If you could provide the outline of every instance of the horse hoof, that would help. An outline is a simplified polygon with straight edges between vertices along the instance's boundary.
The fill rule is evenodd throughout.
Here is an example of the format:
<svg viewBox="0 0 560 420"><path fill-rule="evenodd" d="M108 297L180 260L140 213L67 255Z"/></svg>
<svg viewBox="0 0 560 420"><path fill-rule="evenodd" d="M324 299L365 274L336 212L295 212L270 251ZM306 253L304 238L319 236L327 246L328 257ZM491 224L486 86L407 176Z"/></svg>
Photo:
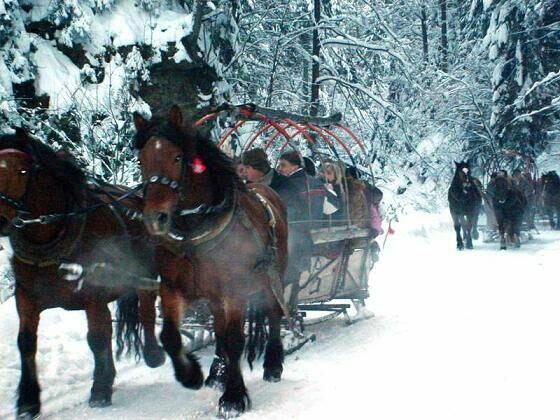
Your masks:
<svg viewBox="0 0 560 420"><path fill-rule="evenodd" d="M102 408L107 407L112 405L112 400L111 396L105 396L97 396L96 397L92 396L90 399L89 403L89 407L94 408Z"/></svg>
<svg viewBox="0 0 560 420"><path fill-rule="evenodd" d="M190 389L197 390L203 386L204 382L204 378L200 364L195 356L191 354L187 354L186 357L190 366L183 364L174 366L175 368L176 379L185 387Z"/></svg>
<svg viewBox="0 0 560 420"><path fill-rule="evenodd" d="M144 349L144 360L147 366L151 368L156 368L162 366L165 362L165 352L162 347L158 346L153 349Z"/></svg>
<svg viewBox="0 0 560 420"><path fill-rule="evenodd" d="M464 246L462 245L457 245L457 250L461 251L462 250L464 249Z"/></svg>
<svg viewBox="0 0 560 420"><path fill-rule="evenodd" d="M40 407L37 403L37 405L33 405L25 406L18 408L18 411L16 417L17 420L31 420L36 419L40 417Z"/></svg>
<svg viewBox="0 0 560 420"><path fill-rule="evenodd" d="M219 400L219 411L218 415L220 418L227 419L238 417L246 411L250 409L251 403L244 386L237 389L226 391Z"/></svg>
<svg viewBox="0 0 560 420"><path fill-rule="evenodd" d="M278 367L280 368L266 368L264 369L263 378L264 381L275 383L276 382L280 382L281 380L282 371L283 371L282 367Z"/></svg>
<svg viewBox="0 0 560 420"><path fill-rule="evenodd" d="M466 247L467 249L472 250L473 249L473 245L471 244L467 244Z"/></svg>
<svg viewBox="0 0 560 420"><path fill-rule="evenodd" d="M507 247L506 246L502 246L501 245L500 250L507 250Z"/></svg>

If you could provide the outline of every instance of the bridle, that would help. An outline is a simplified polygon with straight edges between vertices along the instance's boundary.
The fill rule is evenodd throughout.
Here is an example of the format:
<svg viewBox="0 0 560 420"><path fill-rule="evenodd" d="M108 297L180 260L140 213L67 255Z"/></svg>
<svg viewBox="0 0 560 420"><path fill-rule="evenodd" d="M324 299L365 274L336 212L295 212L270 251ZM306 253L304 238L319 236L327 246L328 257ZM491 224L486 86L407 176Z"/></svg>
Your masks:
<svg viewBox="0 0 560 420"><path fill-rule="evenodd" d="M186 177L187 168L191 168L195 174L200 174L206 171L206 165L199 157L195 157L192 162L188 162L184 156L181 161L180 179L176 180L166 175L158 174L152 174L142 185L145 198L149 185L161 185L168 188L176 195L175 204L174 216L178 217L196 215L207 215L221 212L227 206L228 202L226 195L218 205L212 205L203 203L195 207L182 209L177 209L178 205L179 199L183 197L183 182Z"/></svg>
<svg viewBox="0 0 560 420"><path fill-rule="evenodd" d="M24 192L21 198L17 199L6 194L0 191L0 201L6 203L17 211L18 215L23 214L29 214L26 204L25 204L28 193L34 172L38 169L38 165L35 162L34 158L28 153L17 149L11 148L0 150L0 156L13 155L22 157L26 160L32 163Z"/></svg>
<svg viewBox="0 0 560 420"><path fill-rule="evenodd" d="M144 183L136 187L119 196L113 197L109 202L97 203L87 207L80 207L73 211L62 213L42 214L33 219L27 218L31 213L28 209L26 203L33 177L40 167L39 165L31 155L18 149L5 149L0 151L0 157L4 154L20 155L32 163L29 175L24 193L20 199L16 199L4 193L0 192L0 201L7 204L16 210L16 216L10 222L13 227L17 229L21 229L27 225L36 224L45 225L56 222L68 217L74 217L88 214L102 207L113 205L119 205L125 207L120 202L134 195L144 188ZM132 209L124 208L124 214L131 219L135 220L141 218L141 214ZM97 186L96 181L92 181L88 184L92 187Z"/></svg>
<svg viewBox="0 0 560 420"><path fill-rule="evenodd" d="M472 183L469 169L465 167L461 169L459 173L463 174L459 176L459 180L461 181L461 186L464 194L468 194L468 188L469 190L472 184Z"/></svg>
<svg viewBox="0 0 560 420"><path fill-rule="evenodd" d="M510 199L511 195L511 191L513 190L511 182L510 183L507 179L503 178L502 180L505 184L505 193L504 191L505 198L503 199L496 199L497 202L501 205L505 204Z"/></svg>

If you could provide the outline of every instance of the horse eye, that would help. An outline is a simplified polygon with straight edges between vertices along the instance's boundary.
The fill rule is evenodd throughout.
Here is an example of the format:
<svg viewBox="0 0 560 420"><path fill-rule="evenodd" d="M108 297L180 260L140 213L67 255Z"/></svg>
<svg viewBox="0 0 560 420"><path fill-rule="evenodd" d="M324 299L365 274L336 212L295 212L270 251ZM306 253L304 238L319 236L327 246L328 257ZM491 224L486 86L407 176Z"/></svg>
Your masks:
<svg viewBox="0 0 560 420"><path fill-rule="evenodd" d="M177 155L174 160L175 163L181 163L182 161L182 157L181 155Z"/></svg>
<svg viewBox="0 0 560 420"><path fill-rule="evenodd" d="M28 171L26 169L22 169L21 171L20 169L20 175L26 175Z"/></svg>

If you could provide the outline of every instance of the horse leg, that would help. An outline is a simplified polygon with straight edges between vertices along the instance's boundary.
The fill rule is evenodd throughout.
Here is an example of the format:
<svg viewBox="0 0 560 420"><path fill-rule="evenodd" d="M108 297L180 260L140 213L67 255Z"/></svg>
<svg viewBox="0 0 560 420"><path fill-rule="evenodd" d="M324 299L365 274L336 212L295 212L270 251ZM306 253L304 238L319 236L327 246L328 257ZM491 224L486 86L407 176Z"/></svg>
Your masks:
<svg viewBox="0 0 560 420"><path fill-rule="evenodd" d="M479 239L480 235L478 229L478 216L479 218L478 212L473 218L472 238L472 239L477 240Z"/></svg>
<svg viewBox="0 0 560 420"><path fill-rule="evenodd" d="M280 335L281 331L281 320L283 312L274 295L270 289L265 292L267 302L269 327L269 335L266 347L263 368L264 368L263 379L269 382L279 382L283 371L284 353L283 346Z"/></svg>
<svg viewBox="0 0 560 420"><path fill-rule="evenodd" d="M216 346L215 355L210 368L208 377L205 382L205 386L218 389L224 392L227 379L225 354L224 349L224 335L223 316L220 318L214 314L214 329L216 340ZM220 313L220 310L217 306L210 303L212 314Z"/></svg>
<svg viewBox="0 0 560 420"><path fill-rule="evenodd" d="M21 361L21 374L18 388L17 411L17 419L29 419L36 418L40 412L40 389L38 381L35 359L37 347L37 332L40 316L40 310L25 293L20 289L16 289L16 303L19 320L19 330L17 340Z"/></svg>
<svg viewBox="0 0 560 420"><path fill-rule="evenodd" d="M472 236L472 232L474 223L472 215L468 215L467 214L466 219L464 226L464 233L466 244L466 248L469 249L473 249Z"/></svg>
<svg viewBox="0 0 560 420"><path fill-rule="evenodd" d="M456 239L457 249L461 251L464 247L463 242L461 235L461 225L460 216L456 215L457 214L452 213L452 216L454 227L456 234Z"/></svg>
<svg viewBox="0 0 560 420"><path fill-rule="evenodd" d="M165 350L171 359L174 369L176 379L186 388L199 389L203 383L203 376L200 364L195 356L186 352L182 345L182 341L179 327L183 317L185 308L185 301L178 290L162 284L160 291L164 318L162 331L160 337Z"/></svg>
<svg viewBox="0 0 560 420"><path fill-rule="evenodd" d="M556 215L557 219L556 221L555 228L556 230L560 230L560 204L558 204L555 209L556 209Z"/></svg>
<svg viewBox="0 0 560 420"><path fill-rule="evenodd" d="M143 354L146 365L152 368L158 367L164 364L165 360L165 353L163 349L159 344L155 334L155 323L156 313L155 304L157 296L155 292L138 291L139 305L139 317L144 333L144 339Z"/></svg>
<svg viewBox="0 0 560 420"><path fill-rule="evenodd" d="M243 379L240 366L240 361L244 348L245 339L244 330L244 326L247 302L236 300L226 299L221 309L214 313L215 318L219 318L216 322L222 325L217 329L223 335L224 350L226 357L226 366L227 378L225 390L219 401L219 415L223 418L230 418L241 414L250 408L251 404Z"/></svg>
<svg viewBox="0 0 560 420"><path fill-rule="evenodd" d="M554 220L554 206L550 205L548 206L546 206L546 213L548 217L550 225L553 230L557 228L557 227Z"/></svg>
<svg viewBox="0 0 560 420"><path fill-rule="evenodd" d="M498 228L500 239L500 250L506 250L507 248L506 233L506 229L505 222L501 216L499 219L497 217Z"/></svg>
<svg viewBox="0 0 560 420"><path fill-rule="evenodd" d="M515 248L520 248L521 246L520 236L521 234L521 228L523 221L523 215L519 216L517 216L513 221L513 244Z"/></svg>
<svg viewBox="0 0 560 420"><path fill-rule="evenodd" d="M114 364L112 350L112 323L111 314L107 305L96 302L95 304L86 307L86 312L88 325L87 342L94 356L94 366L93 383L89 403L90 407L103 407L110 406L112 402L113 385L116 374L116 370Z"/></svg>

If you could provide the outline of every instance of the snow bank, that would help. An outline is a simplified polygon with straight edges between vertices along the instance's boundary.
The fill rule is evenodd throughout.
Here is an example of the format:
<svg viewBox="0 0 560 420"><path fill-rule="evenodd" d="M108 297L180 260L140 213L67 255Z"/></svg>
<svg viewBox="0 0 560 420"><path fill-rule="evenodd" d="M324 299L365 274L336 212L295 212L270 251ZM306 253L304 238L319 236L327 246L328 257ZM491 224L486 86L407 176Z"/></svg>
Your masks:
<svg viewBox="0 0 560 420"><path fill-rule="evenodd" d="M37 363L42 391L42 398L44 402L72 391L77 386L89 381L93 371L93 360L86 341L87 325L84 312L70 312L59 309L52 309L42 313L38 335L38 342ZM0 306L0 353L2 357L0 361L0 417L4 415L9 416L13 411L20 369L19 353L17 349L17 335L19 323L15 305L15 299L12 298Z"/></svg>
<svg viewBox="0 0 560 420"><path fill-rule="evenodd" d="M46 94L50 96L50 109L67 109L75 100L76 94L81 85L80 74L80 70L72 63L70 59L56 48L54 41L47 41L38 36L34 36L34 40L37 46L37 50L34 55L34 59L37 66L38 74L34 84L38 95Z"/></svg>
<svg viewBox="0 0 560 420"><path fill-rule="evenodd" d="M178 42L192 31L192 14L187 14L183 11L165 10L157 17L140 8L133 0L120 1L115 8L103 13L96 15L92 21L91 30L92 42L89 47L96 53L100 47L106 45L112 45L116 47L138 44L146 44L158 48L167 48L167 43Z"/></svg>

